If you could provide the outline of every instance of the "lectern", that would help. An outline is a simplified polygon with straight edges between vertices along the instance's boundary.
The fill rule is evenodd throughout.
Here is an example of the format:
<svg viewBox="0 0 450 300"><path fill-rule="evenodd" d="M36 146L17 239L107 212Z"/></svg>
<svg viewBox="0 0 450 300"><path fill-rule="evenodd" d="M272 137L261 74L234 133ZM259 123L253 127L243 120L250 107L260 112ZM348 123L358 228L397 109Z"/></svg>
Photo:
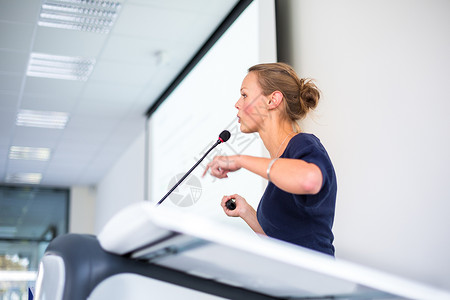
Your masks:
<svg viewBox="0 0 450 300"><path fill-rule="evenodd" d="M50 244L41 262L36 285L36 298L41 300L128 299L169 299L160 295L166 289L180 289L199 293L193 299L382 299L450 299L450 293L422 284L344 261L300 247L262 236L250 235L209 219L205 219L163 206L156 208L151 203L141 202L127 207L110 220L98 236L71 234L60 236ZM158 290L147 284L149 280L165 283Z"/></svg>

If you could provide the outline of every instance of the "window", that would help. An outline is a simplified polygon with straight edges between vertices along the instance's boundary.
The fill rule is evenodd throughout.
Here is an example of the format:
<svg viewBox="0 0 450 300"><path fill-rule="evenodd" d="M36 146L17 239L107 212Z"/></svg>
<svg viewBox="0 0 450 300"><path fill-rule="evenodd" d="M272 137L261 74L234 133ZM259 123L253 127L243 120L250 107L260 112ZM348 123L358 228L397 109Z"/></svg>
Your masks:
<svg viewBox="0 0 450 300"><path fill-rule="evenodd" d="M55 189L36 187L20 187L0 186L0 299L28 299L28 286L33 285L40 261L49 242L57 236L67 233L68 227L69 189Z"/></svg>

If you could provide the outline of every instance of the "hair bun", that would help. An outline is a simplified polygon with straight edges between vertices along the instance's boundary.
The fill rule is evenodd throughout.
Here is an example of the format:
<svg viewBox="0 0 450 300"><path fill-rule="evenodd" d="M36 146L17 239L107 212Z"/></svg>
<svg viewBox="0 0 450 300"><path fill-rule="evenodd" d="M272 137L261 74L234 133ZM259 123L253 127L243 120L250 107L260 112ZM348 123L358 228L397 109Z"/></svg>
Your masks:
<svg viewBox="0 0 450 300"><path fill-rule="evenodd" d="M299 82L299 90L300 102L309 110L315 109L317 107L320 97L320 92L316 85L313 83L311 79L305 79L301 78Z"/></svg>

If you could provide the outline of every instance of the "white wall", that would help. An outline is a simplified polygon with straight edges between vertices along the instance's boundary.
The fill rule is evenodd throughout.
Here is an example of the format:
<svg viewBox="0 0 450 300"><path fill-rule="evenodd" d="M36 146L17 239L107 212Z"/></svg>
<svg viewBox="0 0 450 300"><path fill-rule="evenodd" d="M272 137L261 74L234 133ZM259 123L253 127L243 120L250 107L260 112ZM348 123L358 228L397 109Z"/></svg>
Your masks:
<svg viewBox="0 0 450 300"><path fill-rule="evenodd" d="M70 203L69 230L70 233L89 234L94 234L95 207L96 199L96 191L95 187L81 186L75 186L70 188Z"/></svg>
<svg viewBox="0 0 450 300"><path fill-rule="evenodd" d="M144 200L144 169L145 161L144 157L145 143L145 133L143 127L143 131L116 163L98 185L97 190L96 212L95 225L95 233L98 234L109 219L120 210L130 204Z"/></svg>
<svg viewBox="0 0 450 300"><path fill-rule="evenodd" d="M339 1L329 0L280 1L282 20L282 55L302 76L315 78L323 93L323 98L316 113L304 123L305 130L316 133L326 146L335 165L338 177L338 196L335 226L337 257L353 261L441 287L450 289L450 217L450 188L448 171L450 167L450 52L450 0L419 1L397 0L368 1L352 0Z"/></svg>

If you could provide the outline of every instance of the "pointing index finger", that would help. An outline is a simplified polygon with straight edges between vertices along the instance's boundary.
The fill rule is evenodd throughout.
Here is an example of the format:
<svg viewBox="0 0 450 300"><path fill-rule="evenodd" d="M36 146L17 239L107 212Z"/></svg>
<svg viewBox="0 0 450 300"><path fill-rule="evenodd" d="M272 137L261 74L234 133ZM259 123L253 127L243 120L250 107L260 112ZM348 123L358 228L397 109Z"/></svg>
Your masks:
<svg viewBox="0 0 450 300"><path fill-rule="evenodd" d="M210 165L209 164L208 164L205 169L202 175L203 178L209 169L210 167Z"/></svg>

